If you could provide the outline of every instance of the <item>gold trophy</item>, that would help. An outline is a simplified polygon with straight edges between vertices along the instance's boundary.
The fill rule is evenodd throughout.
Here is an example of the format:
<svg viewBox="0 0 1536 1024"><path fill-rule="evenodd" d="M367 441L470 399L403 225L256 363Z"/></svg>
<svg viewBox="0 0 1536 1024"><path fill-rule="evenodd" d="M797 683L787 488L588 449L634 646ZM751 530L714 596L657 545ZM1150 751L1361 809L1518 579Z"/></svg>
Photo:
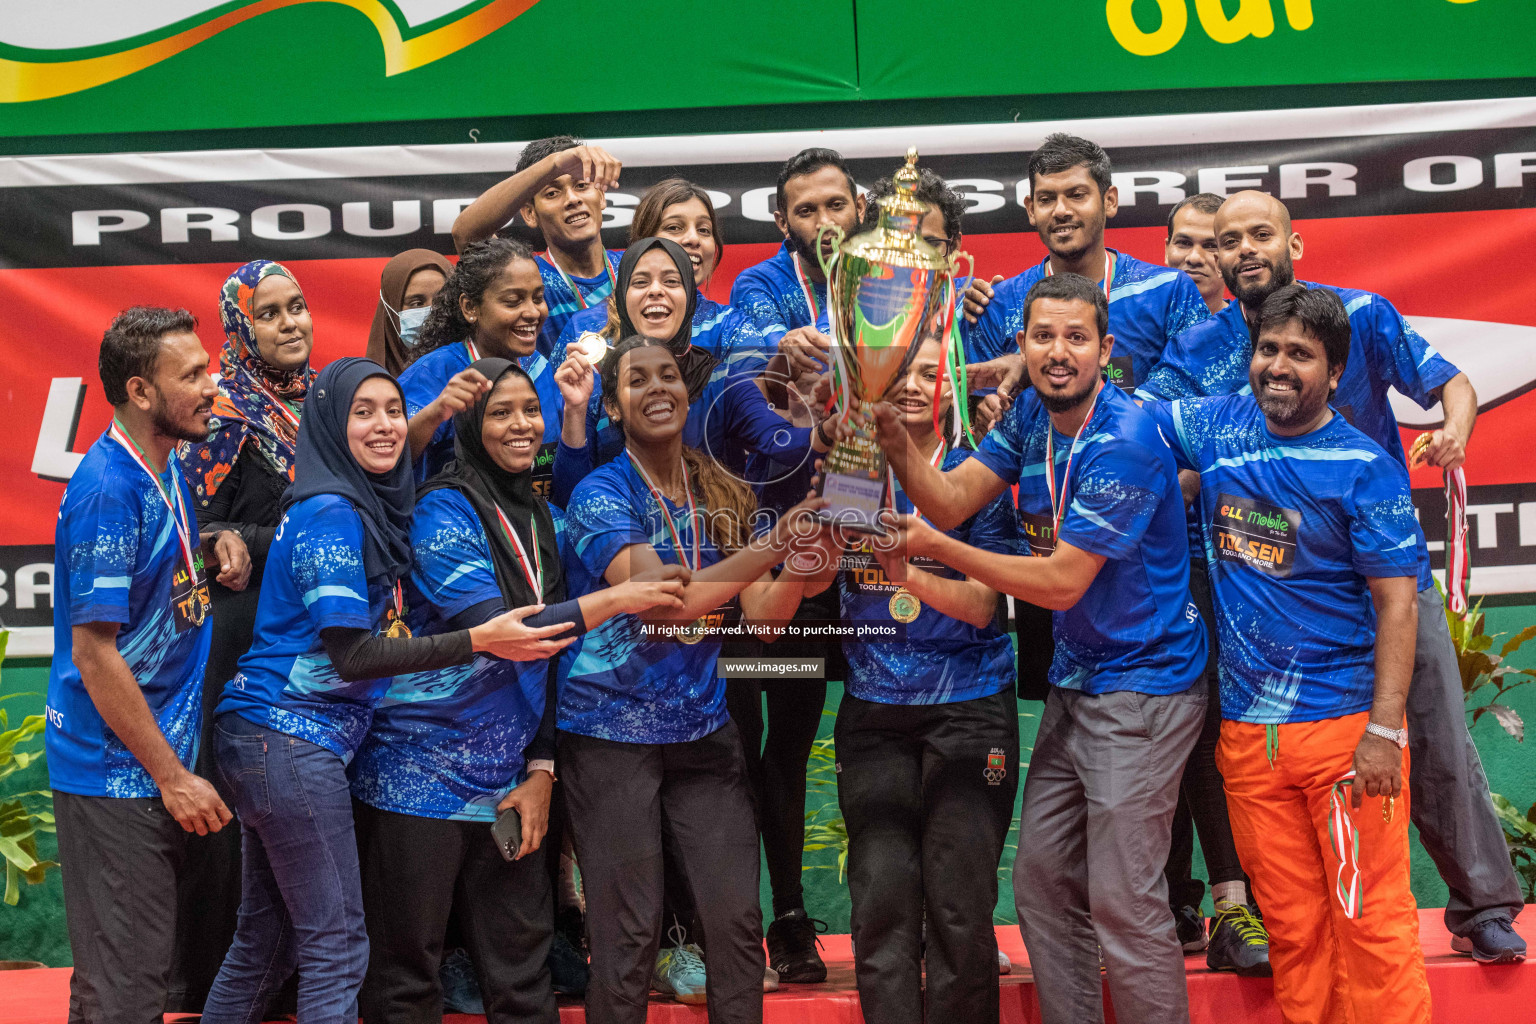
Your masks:
<svg viewBox="0 0 1536 1024"><path fill-rule="evenodd" d="M907 163L894 175L895 193L881 200L877 226L844 241L839 227L826 224L816 238L816 251L827 280L834 390L843 416L856 409L865 421L831 449L824 464L820 494L829 500L823 519L862 532L885 532L880 520L886 479L886 457L876 444L871 421L872 408L907 368L927 330L935 330L959 262L968 255L944 256L920 235L920 223L929 206L914 196L919 180L916 148L908 150ZM832 232L837 246L829 261L821 257L823 235Z"/></svg>

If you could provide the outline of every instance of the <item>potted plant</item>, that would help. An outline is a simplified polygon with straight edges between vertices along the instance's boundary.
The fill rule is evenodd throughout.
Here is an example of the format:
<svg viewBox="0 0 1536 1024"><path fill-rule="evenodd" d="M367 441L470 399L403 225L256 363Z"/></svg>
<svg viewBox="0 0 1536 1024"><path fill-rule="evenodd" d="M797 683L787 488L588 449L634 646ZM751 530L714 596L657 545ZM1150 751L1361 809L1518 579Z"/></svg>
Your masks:
<svg viewBox="0 0 1536 1024"><path fill-rule="evenodd" d="M8 792L4 781L17 772L25 769L42 756L40 736L44 729L45 715L29 715L15 728L10 727L7 709L0 707L0 858L4 858L6 877L4 904L15 907L19 901L22 880L32 885L42 883L49 868L58 867L57 862L42 859L37 844L38 834L54 832L54 818L51 808L51 792L47 790ZM40 967L45 965L34 961L0 961L0 970ZM3 658L10 633L0 629L0 662ZM0 703L15 698L32 694L0 695Z"/></svg>

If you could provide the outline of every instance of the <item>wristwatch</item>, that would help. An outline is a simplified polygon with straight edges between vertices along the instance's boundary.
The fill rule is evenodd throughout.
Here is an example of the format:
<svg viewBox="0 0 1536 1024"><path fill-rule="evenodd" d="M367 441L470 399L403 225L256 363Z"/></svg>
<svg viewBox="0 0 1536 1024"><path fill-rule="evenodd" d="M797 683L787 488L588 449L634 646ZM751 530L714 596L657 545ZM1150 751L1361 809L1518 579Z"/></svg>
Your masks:
<svg viewBox="0 0 1536 1024"><path fill-rule="evenodd" d="M553 780L557 778L554 771L555 765L553 760L545 759L535 759L528 762L526 766L527 772L531 774L534 771L544 771L548 773Z"/></svg>
<svg viewBox="0 0 1536 1024"><path fill-rule="evenodd" d="M1406 747L1408 740L1408 735L1405 728L1393 730L1369 721L1365 729L1366 733L1388 740L1394 743L1401 749Z"/></svg>

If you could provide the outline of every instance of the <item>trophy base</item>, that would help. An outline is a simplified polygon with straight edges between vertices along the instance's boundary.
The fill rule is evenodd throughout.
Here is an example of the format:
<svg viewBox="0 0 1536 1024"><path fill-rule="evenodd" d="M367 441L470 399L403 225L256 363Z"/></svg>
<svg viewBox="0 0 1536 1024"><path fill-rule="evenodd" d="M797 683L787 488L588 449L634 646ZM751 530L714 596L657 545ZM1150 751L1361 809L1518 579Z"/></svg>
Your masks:
<svg viewBox="0 0 1536 1024"><path fill-rule="evenodd" d="M860 533L883 534L887 532L881 516L884 491L884 480L832 472L824 474L819 494L828 500L828 507L819 511L818 516L823 522Z"/></svg>

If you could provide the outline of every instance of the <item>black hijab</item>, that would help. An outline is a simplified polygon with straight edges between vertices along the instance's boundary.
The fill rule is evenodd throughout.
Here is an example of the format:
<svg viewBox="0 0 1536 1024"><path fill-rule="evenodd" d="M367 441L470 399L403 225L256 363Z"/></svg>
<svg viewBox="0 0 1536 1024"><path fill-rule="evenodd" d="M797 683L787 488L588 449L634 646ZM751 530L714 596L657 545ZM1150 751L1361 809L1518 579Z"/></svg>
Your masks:
<svg viewBox="0 0 1536 1024"><path fill-rule="evenodd" d="M692 345L691 341L694 315L697 307L697 296L691 260L681 246L670 240L652 236L636 240L625 250L618 270L615 298L619 320L619 338L647 333L631 321L627 306L627 295L630 281L641 258L652 249L659 246L665 251L679 271L687 296L687 306L681 327L673 337L664 339L676 359L691 402L697 400L718 361L714 356Z"/></svg>
<svg viewBox="0 0 1536 1024"><path fill-rule="evenodd" d="M449 488L462 492L480 517L491 551L495 575L508 609L541 603L551 605L565 600L565 586L553 518L546 502L534 493L532 468L513 475L498 465L483 445L482 430L487 404L498 383L509 374L522 377L534 391L533 379L514 361L489 356L471 364L492 383L492 388L477 398L473 406L454 415L454 461L424 486L421 492ZM513 547L502 530L497 512L499 506L527 551L532 551L535 526L544 583L544 594L535 594L527 581Z"/></svg>
<svg viewBox="0 0 1536 1024"><path fill-rule="evenodd" d="M408 532L415 499L410 454L407 446L393 469L383 475L366 472L351 453L347 437L348 420L355 392L370 377L385 377L398 389L398 385L382 366L365 358L345 357L328 364L310 386L297 436L294 480L283 497L283 510L311 496L330 494L346 498L358 512L364 525L363 559L366 574L370 581L384 575L393 586L410 568L412 558Z"/></svg>

